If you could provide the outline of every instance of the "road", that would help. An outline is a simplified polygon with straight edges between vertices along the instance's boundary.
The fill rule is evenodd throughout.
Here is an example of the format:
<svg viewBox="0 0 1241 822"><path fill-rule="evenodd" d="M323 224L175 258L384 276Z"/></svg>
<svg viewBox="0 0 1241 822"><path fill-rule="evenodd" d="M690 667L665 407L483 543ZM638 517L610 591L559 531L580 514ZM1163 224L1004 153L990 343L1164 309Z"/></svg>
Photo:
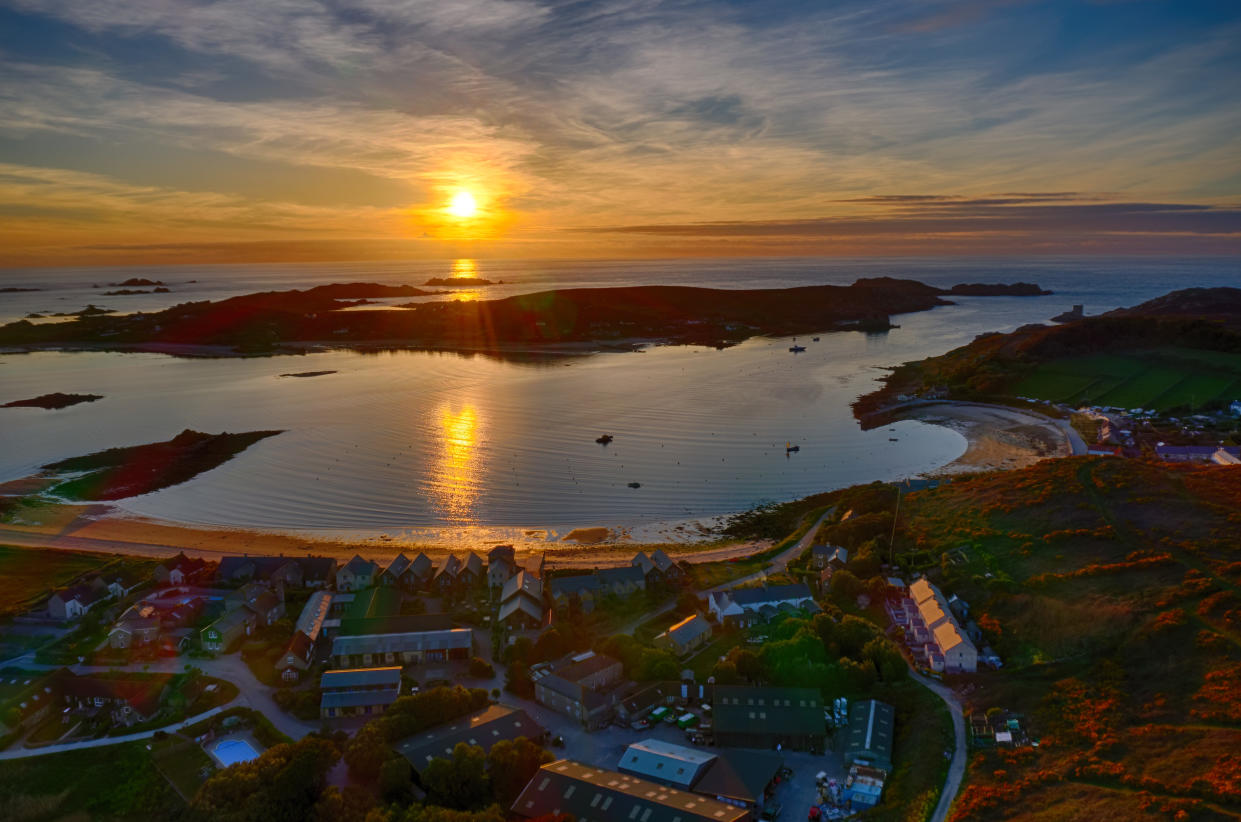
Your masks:
<svg viewBox="0 0 1241 822"><path fill-rule="evenodd" d="M777 555L767 567L744 577L699 592L699 597L706 597L712 593L733 588L765 578L770 573L777 573L785 571L790 561L800 556L813 542L815 536L822 525L835 511L833 507L828 509L802 537L789 548ZM617 632L631 635L640 625L674 609L677 604L673 601L638 616L619 628Z"/></svg>
<svg viewBox="0 0 1241 822"><path fill-rule="evenodd" d="M78 675L114 671L175 674L184 672L187 665L192 665L202 670L206 675L233 683L239 690L239 696L225 705L176 724L142 733L61 744L34 749L17 748L0 752L0 760L42 755L69 750L117 744L152 737L157 730L172 732L187 724L192 724L230 707L248 707L265 715L278 730L295 740L319 729L319 725L301 721L281 710L272 697L272 689L258 681L237 653L212 659L172 658L123 666L71 666L70 670ZM25 662L23 657L18 659L24 668L54 668L59 666L44 666Z"/></svg>
<svg viewBox="0 0 1241 822"><path fill-rule="evenodd" d="M952 719L955 739L955 751L950 762L948 774L938 804L929 822L945 822L953 802L959 790L965 772L967 752L963 708L953 691L941 683L921 675L911 667L910 676L940 697L948 707Z"/></svg>

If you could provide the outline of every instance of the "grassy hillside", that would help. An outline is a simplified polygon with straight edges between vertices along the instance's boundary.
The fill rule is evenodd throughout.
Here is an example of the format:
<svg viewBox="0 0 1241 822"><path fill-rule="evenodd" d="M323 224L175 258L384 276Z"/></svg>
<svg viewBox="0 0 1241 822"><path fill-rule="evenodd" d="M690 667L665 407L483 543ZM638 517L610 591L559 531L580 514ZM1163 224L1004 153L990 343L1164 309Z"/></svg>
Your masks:
<svg viewBox="0 0 1241 822"><path fill-rule="evenodd" d="M920 565L948 592L960 595L1005 663L1004 670L968 676L972 708L1002 707L1026 715L1041 747L975 754L953 819L1222 819L1241 815L1241 468L1220 466L1191 467L1102 458L1077 458L1045 462L1023 471L981 475L910 495L903 501L895 552L905 565Z"/></svg>

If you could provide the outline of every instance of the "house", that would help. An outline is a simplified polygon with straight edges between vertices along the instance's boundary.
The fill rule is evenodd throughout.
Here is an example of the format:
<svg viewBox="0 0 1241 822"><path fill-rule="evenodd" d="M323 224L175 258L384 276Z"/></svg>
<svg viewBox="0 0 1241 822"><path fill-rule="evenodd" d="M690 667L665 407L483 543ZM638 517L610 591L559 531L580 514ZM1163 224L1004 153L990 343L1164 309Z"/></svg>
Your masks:
<svg viewBox="0 0 1241 822"><path fill-rule="evenodd" d="M50 617L63 621L78 619L108 598L108 589L87 584L81 584L56 591L49 597L46 608Z"/></svg>
<svg viewBox="0 0 1241 822"><path fill-rule="evenodd" d="M157 713L165 694L170 676L162 675L99 677L86 675L78 676L65 669L54 676L51 687L59 697L58 701L68 709L75 712L107 712L114 723L127 725L148 720Z"/></svg>
<svg viewBox="0 0 1241 822"><path fill-rule="evenodd" d="M299 557L297 561L302 570L302 583L305 588L318 589L328 587L334 581L337 570L337 562L335 558L318 556L308 554L304 557Z"/></svg>
<svg viewBox="0 0 1241 822"><path fill-rule="evenodd" d="M226 557L221 560L217 572L217 579L226 584L253 580L266 582L274 587L280 585L291 588L302 588L305 584L305 576L302 563L299 559L280 556L245 556Z"/></svg>
<svg viewBox="0 0 1241 822"><path fill-rule="evenodd" d="M909 595L904 612L909 614L909 625L906 632L906 640L922 663L933 670L953 673L977 671L978 651L953 614L949 603L938 589L924 575L909 586Z"/></svg>
<svg viewBox="0 0 1241 822"><path fill-rule="evenodd" d="M433 758L451 758L455 746L461 742L483 748L486 753L498 742L504 740L512 741L523 737L542 745L549 733L528 715L526 711L499 705L492 705L468 716L439 725L392 744L396 751L408 760L416 772L422 772Z"/></svg>
<svg viewBox="0 0 1241 822"><path fill-rule="evenodd" d="M175 556L164 560L154 569L153 575L156 582L162 585L180 585L197 581L202 577L207 569L206 561L196 558L189 558L182 552Z"/></svg>
<svg viewBox="0 0 1241 822"><path fill-rule="evenodd" d="M635 555L631 561L631 566L639 569L647 580L648 584L652 584L662 579L662 574L651 559L645 553L640 551Z"/></svg>
<svg viewBox="0 0 1241 822"><path fill-rule="evenodd" d="M622 680L623 668L621 661L589 651L564 658L554 663L535 666L531 671L536 701L553 710L578 720L589 729L600 728L612 717L614 700L607 690Z"/></svg>
<svg viewBox="0 0 1241 822"><path fill-rule="evenodd" d="M622 566L598 569L594 572L599 581L599 589L602 593L613 596L624 597L646 589L646 578L641 569L633 566Z"/></svg>
<svg viewBox="0 0 1241 822"><path fill-rule="evenodd" d="M679 621L654 638L653 643L656 647L667 650L679 656L684 656L706 644L710 639L712 632L711 623L699 614L695 614Z"/></svg>
<svg viewBox="0 0 1241 822"><path fill-rule="evenodd" d="M246 602L244 606L255 613L258 627L268 627L282 618L285 612L285 604L283 598L271 590L264 590Z"/></svg>
<svg viewBox="0 0 1241 822"><path fill-rule="evenodd" d="M1241 459L1241 446L1203 446L1191 445L1187 446L1165 445L1160 444L1155 447L1155 455L1159 460L1173 462L1187 462L1204 463L1213 461L1216 453L1221 451L1226 455Z"/></svg>
<svg viewBox="0 0 1241 822"><path fill-rule="evenodd" d="M533 629L542 626L545 621L542 584L541 579L521 569L517 574L506 581L501 591L498 621L514 630Z"/></svg>
<svg viewBox="0 0 1241 822"><path fill-rule="evenodd" d="M891 705L871 699L854 701L849 708L848 723L845 734L844 762L849 765L857 764L888 771L892 769L892 753L894 732L895 710Z"/></svg>
<svg viewBox="0 0 1241 822"><path fill-rule="evenodd" d="M1223 448L1219 448L1212 454L1211 461L1217 464L1224 465L1241 465L1241 457Z"/></svg>
<svg viewBox="0 0 1241 822"><path fill-rule="evenodd" d="M685 571L676 563L661 549L657 549L651 552L650 557L651 561L664 579L671 582L679 580L685 576Z"/></svg>
<svg viewBox="0 0 1241 822"><path fill-rule="evenodd" d="M457 581L466 587L471 588L483 582L485 573L483 559L476 553L470 550L457 574Z"/></svg>
<svg viewBox="0 0 1241 822"><path fill-rule="evenodd" d="M311 595L298 618L293 636L288 647L275 666L283 681L294 682L299 680L302 673L310 668L330 610L332 594L326 591L316 591Z"/></svg>
<svg viewBox="0 0 1241 822"><path fill-rule="evenodd" d="M399 587L405 587L407 573L413 562L401 552L385 569L380 576L379 582L380 586Z"/></svg>
<svg viewBox="0 0 1241 822"><path fill-rule="evenodd" d="M144 584L145 580L134 572L122 571L101 576L96 579L104 585L112 598L121 599L127 596L139 587Z"/></svg>
<svg viewBox="0 0 1241 822"><path fill-rule="evenodd" d="M558 610L568 607L571 602L577 602L583 613L592 612L601 587L599 578L592 573L554 577L550 582L550 596L553 604Z"/></svg>
<svg viewBox="0 0 1241 822"><path fill-rule="evenodd" d="M336 587L338 591L359 591L373 586L378 572L378 565L372 561L363 559L360 555L355 554L353 558L336 572Z"/></svg>
<svg viewBox="0 0 1241 822"><path fill-rule="evenodd" d="M323 719L381 714L400 696L402 667L398 666L338 670L325 672L320 681L321 700L320 705L320 714Z"/></svg>
<svg viewBox="0 0 1241 822"><path fill-rule="evenodd" d="M108 638L109 647L116 649L125 649L149 645L158 641L161 630L161 620L159 616L148 616L144 617L135 613L126 616L116 623L110 632Z"/></svg>
<svg viewBox="0 0 1241 822"><path fill-rule="evenodd" d="M332 642L331 661L334 667L369 667L375 665L398 665L432 663L469 659L473 652L473 631L468 628L398 633L339 635Z"/></svg>
<svg viewBox="0 0 1241 822"><path fill-rule="evenodd" d="M258 623L255 612L243 606L233 608L203 629L199 635L203 649L215 653L228 651L239 641L253 632Z"/></svg>
<svg viewBox="0 0 1241 822"><path fill-rule="evenodd" d="M822 700L817 689L801 688L734 686L716 685L713 692L712 713L715 740L719 746L770 749L780 747L819 752L824 751L825 731Z"/></svg>
<svg viewBox="0 0 1241 822"><path fill-rule="evenodd" d="M542 766L512 805L512 814L529 819L564 815L582 822L601 820L636 820L640 822L741 822L750 818L750 811L692 793L663 786L648 780L595 767L571 760L563 759Z"/></svg>
<svg viewBox="0 0 1241 822"><path fill-rule="evenodd" d="M519 569L515 559L515 552L512 545L499 545L492 548L487 554L487 576L489 588L502 588Z"/></svg>
<svg viewBox="0 0 1241 822"><path fill-rule="evenodd" d="M809 566L815 569L823 569L831 566L835 571L844 567L848 561L848 552L846 548L830 545L814 545L811 550Z"/></svg>
<svg viewBox="0 0 1241 822"><path fill-rule="evenodd" d="M454 555L449 555L446 559L443 566L436 572L433 578L433 586L439 590L444 591L451 590L457 583L457 576L463 566L461 560Z"/></svg>
<svg viewBox="0 0 1241 822"><path fill-rule="evenodd" d="M421 585L427 581L431 576L434 570L434 565L430 559L425 554L420 552L412 561L409 569L407 570L406 575L409 579L409 583L410 587L416 587Z"/></svg>
<svg viewBox="0 0 1241 822"><path fill-rule="evenodd" d="M734 624L740 627L746 627L765 621L781 613L806 612L815 613L820 610L809 587L803 583L791 584L712 592L708 601L709 612L722 624Z"/></svg>
<svg viewBox="0 0 1241 822"><path fill-rule="evenodd" d="M346 617L340 621L338 634L342 636L359 636L413 633L431 631L442 631L451 629L451 619L449 615L442 613L407 615L393 613L379 616Z"/></svg>
<svg viewBox="0 0 1241 822"><path fill-rule="evenodd" d="M746 751L706 750L673 744L654 739L648 739L630 745L622 755L617 771L670 787L699 794L742 808L754 810L762 807L767 789L777 777L784 763L782 755L764 751Z"/></svg>

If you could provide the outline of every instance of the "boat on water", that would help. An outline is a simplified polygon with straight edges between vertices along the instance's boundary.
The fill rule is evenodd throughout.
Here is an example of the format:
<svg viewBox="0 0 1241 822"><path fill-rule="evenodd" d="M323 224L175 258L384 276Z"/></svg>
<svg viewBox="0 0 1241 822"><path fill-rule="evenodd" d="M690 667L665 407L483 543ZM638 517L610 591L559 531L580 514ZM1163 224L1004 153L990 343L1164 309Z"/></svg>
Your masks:
<svg viewBox="0 0 1241 822"><path fill-rule="evenodd" d="M596 443L606 445L612 442L614 438L611 434L604 434L596 438Z"/></svg>
<svg viewBox="0 0 1241 822"><path fill-rule="evenodd" d="M820 337L816 336L812 338L812 341L816 342L820 341Z"/></svg>
<svg viewBox="0 0 1241 822"><path fill-rule="evenodd" d="M789 352L796 353L800 353L806 351L806 349L804 346L794 345L789 348Z"/></svg>
<svg viewBox="0 0 1241 822"><path fill-rule="evenodd" d="M790 443L786 443L786 453L795 453L800 451L800 445L793 445Z"/></svg>
<svg viewBox="0 0 1241 822"><path fill-rule="evenodd" d="M639 488L641 487L641 483L637 482L630 482L629 484L628 482L628 487L633 488Z"/></svg>

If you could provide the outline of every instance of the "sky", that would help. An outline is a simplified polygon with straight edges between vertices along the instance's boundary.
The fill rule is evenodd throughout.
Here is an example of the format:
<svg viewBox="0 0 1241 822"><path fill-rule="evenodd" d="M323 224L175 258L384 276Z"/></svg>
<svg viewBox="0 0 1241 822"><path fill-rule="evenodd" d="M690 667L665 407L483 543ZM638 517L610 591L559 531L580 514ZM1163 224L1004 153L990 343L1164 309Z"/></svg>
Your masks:
<svg viewBox="0 0 1241 822"><path fill-rule="evenodd" d="M1063 254L1241 254L1241 3L1186 0L972 0L753 2L622 0L0 0L0 266L492 257L656 257L736 255Z"/></svg>

